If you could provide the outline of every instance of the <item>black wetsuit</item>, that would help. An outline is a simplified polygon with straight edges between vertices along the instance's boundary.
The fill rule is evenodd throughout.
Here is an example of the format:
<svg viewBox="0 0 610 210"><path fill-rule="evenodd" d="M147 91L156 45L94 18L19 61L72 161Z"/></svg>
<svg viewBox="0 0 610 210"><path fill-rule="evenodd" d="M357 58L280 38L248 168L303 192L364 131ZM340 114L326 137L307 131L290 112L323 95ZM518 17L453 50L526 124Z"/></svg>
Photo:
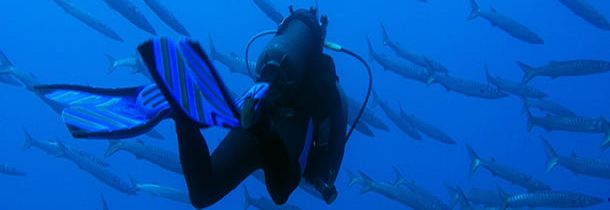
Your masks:
<svg viewBox="0 0 610 210"><path fill-rule="evenodd" d="M322 53L323 30L314 14L307 10L299 10L290 15L279 28L277 34L260 57L257 68L257 82L269 83L270 89L262 104L258 120L251 128L232 129L211 155L205 140L200 132L200 128L183 113L176 113L175 120L182 166L193 206L203 208L214 204L235 188L254 171L258 169L264 169L267 189L276 204L284 204L303 178L319 190L329 204L336 196L334 184L344 151L347 116L345 101L339 87L332 58ZM309 145L305 145L309 121L313 122L313 142ZM301 166L299 158L304 149L309 147L306 166Z"/></svg>

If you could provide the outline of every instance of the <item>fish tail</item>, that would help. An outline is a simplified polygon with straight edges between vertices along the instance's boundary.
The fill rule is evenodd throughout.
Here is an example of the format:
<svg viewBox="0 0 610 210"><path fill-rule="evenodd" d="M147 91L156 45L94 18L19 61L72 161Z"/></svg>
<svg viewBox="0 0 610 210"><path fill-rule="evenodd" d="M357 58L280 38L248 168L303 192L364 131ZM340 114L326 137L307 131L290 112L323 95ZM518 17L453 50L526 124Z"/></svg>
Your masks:
<svg viewBox="0 0 610 210"><path fill-rule="evenodd" d="M216 60L217 55L217 51L215 46L214 41L211 34L210 34L208 39L209 43L209 57L210 61L212 61Z"/></svg>
<svg viewBox="0 0 610 210"><path fill-rule="evenodd" d="M24 143L22 147L22 151L23 149L24 151L32 147L33 145L33 138L29 132L24 128L23 127L24 139Z"/></svg>
<svg viewBox="0 0 610 210"><path fill-rule="evenodd" d="M245 185L244 187L244 210L246 210L250 207L251 203L250 200L251 202L251 196L247 187Z"/></svg>
<svg viewBox="0 0 610 210"><path fill-rule="evenodd" d="M362 189L360 193L363 194L364 194L371 191L372 189L373 179L368 176L368 175L361 171L358 172L362 183L363 183L364 187Z"/></svg>
<svg viewBox="0 0 610 210"><path fill-rule="evenodd" d="M395 180L394 184L395 186L399 186L403 184L406 180L398 168L394 167L395 176Z"/></svg>
<svg viewBox="0 0 610 210"><path fill-rule="evenodd" d="M108 75L112 73L118 68L117 63L117 59L114 57L108 54L105 54L105 58L106 57L108 62L108 66L106 74Z"/></svg>
<svg viewBox="0 0 610 210"><path fill-rule="evenodd" d="M4 53L4 52L0 50L0 73L10 72L8 71L10 70L6 67L12 67L13 65L12 63Z"/></svg>
<svg viewBox="0 0 610 210"><path fill-rule="evenodd" d="M508 209L509 205L509 194L505 191L498 185L496 185L499 196L502 198L503 203L500 209L504 210Z"/></svg>
<svg viewBox="0 0 610 210"><path fill-rule="evenodd" d="M470 167L469 176L472 176L477 170L480 167L481 161L479 157L471 146L467 144L467 148L469 155L471 159L471 163Z"/></svg>
<svg viewBox="0 0 610 210"><path fill-rule="evenodd" d="M105 153L105 157L107 158L111 156L117 152L117 151L121 150L123 143L122 143L118 140L109 140L109 145Z"/></svg>
<svg viewBox="0 0 610 210"><path fill-rule="evenodd" d="M385 26L382 22L381 24L380 23L381 27L381 28L383 40L384 44L387 45L391 42Z"/></svg>
<svg viewBox="0 0 610 210"><path fill-rule="evenodd" d="M518 61L516 62L519 67L520 67L524 74L522 79L522 83L525 84L532 80L535 75L535 69L532 67L522 62Z"/></svg>
<svg viewBox="0 0 610 210"><path fill-rule="evenodd" d="M23 86L24 82L19 79L15 73L14 67L12 63L4 53L0 49L0 83L2 83L15 86Z"/></svg>
<svg viewBox="0 0 610 210"><path fill-rule="evenodd" d="M446 189L447 187L448 193L449 193L451 198L451 203L450 201L449 207L452 209L454 209L460 199L459 197L460 197L457 187L454 187L447 184L445 184Z"/></svg>
<svg viewBox="0 0 610 210"><path fill-rule="evenodd" d="M546 138L542 137L541 137L543 141L545 148L547 159L547 163L546 172L549 173L557 166L558 162L558 154Z"/></svg>
<svg viewBox="0 0 610 210"><path fill-rule="evenodd" d="M130 183L137 193L137 191L140 191L140 185L138 181L133 176L129 176Z"/></svg>
<svg viewBox="0 0 610 210"><path fill-rule="evenodd" d="M378 106L379 106L380 100L381 100L377 94L375 90L373 90L371 95L371 99L368 106L370 106L370 108L374 108Z"/></svg>
<svg viewBox="0 0 610 210"><path fill-rule="evenodd" d="M66 153L66 149L67 149L65 145L64 145L62 141L57 140L56 142L58 146L59 150L58 153L52 155L55 155L57 157L61 157L65 155Z"/></svg>
<svg viewBox="0 0 610 210"><path fill-rule="evenodd" d="M349 177L349 181L350 179L348 186L351 187L358 183L362 183L362 179L359 178L355 173L350 170L346 170L347 173Z"/></svg>
<svg viewBox="0 0 610 210"><path fill-rule="evenodd" d="M432 62L428 57L424 57L424 59L426 63L426 70L427 76L426 85L430 85L434 83L436 79L435 77L434 64L432 64Z"/></svg>
<svg viewBox="0 0 610 210"><path fill-rule="evenodd" d="M466 209L470 207L470 202L469 200L461 188L457 187L456 186L455 190L457 194L457 198L460 203L461 203L462 209Z"/></svg>
<svg viewBox="0 0 610 210"><path fill-rule="evenodd" d="M485 70L486 78L488 81L489 82L493 81L493 77L489 71L489 69L487 65L485 65L485 68L484 66Z"/></svg>
<svg viewBox="0 0 610 210"><path fill-rule="evenodd" d="M109 208L106 200L104 196L102 195L100 195L102 204L102 209L104 210L108 210Z"/></svg>
<svg viewBox="0 0 610 210"><path fill-rule="evenodd" d="M468 18L468 20L471 20L477 18L480 14L480 8L476 0L470 0L471 8L471 12Z"/></svg>

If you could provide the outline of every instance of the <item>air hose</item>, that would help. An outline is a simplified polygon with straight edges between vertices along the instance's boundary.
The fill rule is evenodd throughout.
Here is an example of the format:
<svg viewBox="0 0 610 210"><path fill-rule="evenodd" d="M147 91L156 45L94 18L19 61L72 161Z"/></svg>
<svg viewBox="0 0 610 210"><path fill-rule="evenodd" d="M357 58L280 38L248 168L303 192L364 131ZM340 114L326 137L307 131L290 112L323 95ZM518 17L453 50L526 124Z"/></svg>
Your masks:
<svg viewBox="0 0 610 210"><path fill-rule="evenodd" d="M266 31L260 32L260 33L252 37L248 43L246 47L245 54L245 61L246 65L249 75L253 81L256 81L256 79L253 74L251 68L249 64L249 50L252 44L257 40L262 37L275 34L278 31L274 30L268 30Z"/></svg>
<svg viewBox="0 0 610 210"><path fill-rule="evenodd" d="M373 88L373 77L372 70L369 65L362 57L348 49L345 48L338 44L326 41L324 45L326 48L334 51L344 53L353 57L361 62L365 67L367 71L369 79L368 85L367 94L358 114L356 117L354 122L350 129L347 133L346 137L346 141L348 141L353 133L357 125L360 121L363 115L366 110L366 108L371 96Z"/></svg>

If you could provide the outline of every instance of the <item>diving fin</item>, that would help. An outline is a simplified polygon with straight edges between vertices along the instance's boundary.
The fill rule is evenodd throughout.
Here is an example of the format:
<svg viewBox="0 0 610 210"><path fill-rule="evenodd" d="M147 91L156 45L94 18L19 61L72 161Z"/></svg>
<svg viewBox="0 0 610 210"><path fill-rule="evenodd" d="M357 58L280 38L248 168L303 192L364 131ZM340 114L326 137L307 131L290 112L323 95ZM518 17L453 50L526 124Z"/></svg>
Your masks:
<svg viewBox="0 0 610 210"><path fill-rule="evenodd" d="M213 65L199 44L191 41L184 40L177 43L172 42L165 38L157 38L142 44L137 48L142 60L149 72L174 111L180 111L199 126L203 127L218 126L230 128L236 128L240 126L240 115L237 107L233 102L227 89Z"/></svg>
<svg viewBox="0 0 610 210"><path fill-rule="evenodd" d="M74 138L91 138L118 139L134 137L148 132L162 120L166 118L170 117L171 111L167 102L156 85L152 84L151 85L139 87L118 89L103 89L79 86L67 85L57 85L35 86L35 91L45 99L53 103L62 109L62 117Z"/></svg>

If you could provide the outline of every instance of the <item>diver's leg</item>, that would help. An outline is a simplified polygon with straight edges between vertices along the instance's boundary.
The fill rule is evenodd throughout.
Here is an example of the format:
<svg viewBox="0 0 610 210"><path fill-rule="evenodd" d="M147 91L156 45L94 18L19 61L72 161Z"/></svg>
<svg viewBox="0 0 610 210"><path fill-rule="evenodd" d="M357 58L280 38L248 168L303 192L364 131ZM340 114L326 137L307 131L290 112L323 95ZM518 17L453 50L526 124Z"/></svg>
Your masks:
<svg viewBox="0 0 610 210"><path fill-rule="evenodd" d="M295 113L294 115L281 117L276 117L272 120L266 121L261 121L257 126L251 130L259 139L259 144L262 160L262 166L265 172L266 187L273 201L277 204L282 204L286 203L290 195L298 186L301 180L301 166L299 162L299 157L303 151L304 146L307 134L308 122L308 117L301 113Z"/></svg>
<svg viewBox="0 0 610 210"><path fill-rule="evenodd" d="M176 129L178 136L181 164L187 184L191 201L196 208L204 208L214 204L235 188L256 169L260 168L260 155L256 141L254 137L246 131L237 129L231 130L215 151L210 157L208 147L198 127L193 123L184 119L176 119Z"/></svg>

